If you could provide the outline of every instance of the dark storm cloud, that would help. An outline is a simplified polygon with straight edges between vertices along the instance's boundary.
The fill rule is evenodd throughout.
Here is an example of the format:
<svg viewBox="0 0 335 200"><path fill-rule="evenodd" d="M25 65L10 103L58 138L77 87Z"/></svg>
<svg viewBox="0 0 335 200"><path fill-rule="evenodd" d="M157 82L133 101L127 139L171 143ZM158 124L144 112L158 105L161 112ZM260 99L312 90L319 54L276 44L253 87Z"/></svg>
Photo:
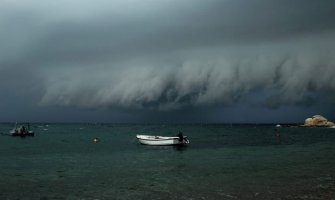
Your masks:
<svg viewBox="0 0 335 200"><path fill-rule="evenodd" d="M108 69L100 72L95 70L90 71L81 69L76 72L80 76L74 77L63 74L64 79L55 81L53 83L44 97L42 102L53 102L57 104L78 105L85 107L94 107L98 105L104 107L114 106L135 107L152 107L165 110L178 108L189 105L231 104L237 101L240 97L256 90L268 90L269 98L267 102L271 107L285 103L289 104L302 103L314 93L320 90L334 90L335 83L333 79L334 71L334 52L317 52L305 50L301 47L287 56L286 51L274 50L273 46L265 48L262 52L235 58L234 55L226 57L213 58L212 54L208 57L202 55L201 59L192 57L180 65L164 67L160 67L144 65L138 65L132 68L125 64L125 68L119 71ZM292 46L288 45L277 47L286 49ZM91 74L85 77L79 74ZM312 46L309 48L318 48L318 46Z"/></svg>
<svg viewBox="0 0 335 200"><path fill-rule="evenodd" d="M44 1L31 0L22 2L6 0L2 2L0 8L0 43L0 78L15 79L17 84L9 85L1 84L0 89L17 89L26 83L15 72L22 72L29 75L29 88L35 88L31 95L39 96L41 105L60 105L90 108L148 108L162 110L170 110L191 106L216 105L231 105L259 90L265 97L260 103L272 108L277 108L284 104L294 105L299 104L306 105L313 104L319 97L319 91L334 91L335 59L335 17L333 1L292 0L288 1L260 0L245 1L239 0L220 0L198 1L194 0L162 1L147 0L141 1L130 0L122 1L58 1L51 4Z"/></svg>
<svg viewBox="0 0 335 200"><path fill-rule="evenodd" d="M30 56L48 60L53 59L57 61L78 60L106 59L115 58L123 59L144 54L144 56L159 52L163 54L178 50L211 45L244 43L254 41L262 41L305 35L334 29L333 12L334 3L327 1L320 3L313 1L218 1L164 1L155 4L154 1L142 1L143 6L136 9L136 1L130 1L130 8L124 10L125 13L114 13L115 9L107 10L100 15L86 16L93 18L88 20L84 17L72 17L70 13L63 20L51 15L50 23L46 20L44 28L35 28L45 30L36 30L43 32L44 36L34 43L36 48ZM39 25L38 18L45 17L42 13L30 18L33 28ZM106 4L112 8L114 4L100 1L102 7ZM64 8L62 6L59 11L61 15ZM118 7L126 3L120 5L115 3Z"/></svg>

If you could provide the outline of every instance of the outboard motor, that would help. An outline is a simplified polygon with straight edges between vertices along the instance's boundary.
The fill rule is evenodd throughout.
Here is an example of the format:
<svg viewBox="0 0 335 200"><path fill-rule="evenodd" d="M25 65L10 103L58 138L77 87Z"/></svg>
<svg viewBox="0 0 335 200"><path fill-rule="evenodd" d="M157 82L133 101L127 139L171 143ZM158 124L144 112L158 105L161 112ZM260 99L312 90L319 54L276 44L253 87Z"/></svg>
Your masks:
<svg viewBox="0 0 335 200"><path fill-rule="evenodd" d="M179 142L182 142L184 138L183 137L183 136L182 132L180 132L176 135L180 138L179 139L178 138Z"/></svg>

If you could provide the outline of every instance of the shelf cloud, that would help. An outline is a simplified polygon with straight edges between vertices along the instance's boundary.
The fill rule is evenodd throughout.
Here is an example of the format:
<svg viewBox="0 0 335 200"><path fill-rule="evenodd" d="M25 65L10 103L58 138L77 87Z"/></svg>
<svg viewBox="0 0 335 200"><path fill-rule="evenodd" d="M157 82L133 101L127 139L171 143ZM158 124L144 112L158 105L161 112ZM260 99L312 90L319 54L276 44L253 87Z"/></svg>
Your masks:
<svg viewBox="0 0 335 200"><path fill-rule="evenodd" d="M7 0L0 3L0 89L7 94L5 98L13 98L28 89L26 98L34 99L35 105L73 107L88 109L137 109L163 111L179 110L185 108L207 106L235 105L242 100L246 102L256 94L262 95L258 103L266 108L276 109L284 105L311 105L321 100L323 93L328 93L325 106L333 106L335 83L335 23L334 2L329 0L320 1L304 0L289 1L261 0L244 1L240 0L182 0L149 0L137 1L133 0L95 1L58 1L53 3L36 0L30 0L23 2ZM11 84L5 84L14 79Z"/></svg>
<svg viewBox="0 0 335 200"><path fill-rule="evenodd" d="M192 50L181 52L176 55L170 55L162 61L157 62L131 61L117 65L116 69L112 67L80 68L69 73L60 71L51 75L46 83L47 89L41 101L44 104L50 104L96 108L120 107L133 108L148 108L162 110L178 109L187 106L201 106L226 104L230 105L256 91L266 91L263 104L268 107L275 108L283 104L302 104L314 97L313 94L319 91L333 91L335 87L335 82L333 78L335 74L335 64L333 44L325 41L318 41L311 45L306 45L304 41L282 44L273 44L262 46L240 47Z"/></svg>

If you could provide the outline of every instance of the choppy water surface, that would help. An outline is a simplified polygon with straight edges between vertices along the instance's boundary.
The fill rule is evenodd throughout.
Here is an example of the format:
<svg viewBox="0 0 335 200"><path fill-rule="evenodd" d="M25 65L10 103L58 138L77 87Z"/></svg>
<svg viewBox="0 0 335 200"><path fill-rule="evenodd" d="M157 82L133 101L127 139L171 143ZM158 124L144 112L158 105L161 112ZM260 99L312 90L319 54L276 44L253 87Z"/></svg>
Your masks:
<svg viewBox="0 0 335 200"><path fill-rule="evenodd" d="M0 199L335 199L335 129L284 127L279 130L280 136L276 136L274 126L248 125L152 125L78 124L50 124L46 127L42 124L32 124L33 129L36 133L36 137L17 138L1 134L0 139ZM136 134L168 135L174 135L180 130L189 137L190 143L187 147L180 148L170 146L160 147L139 145L135 137ZM6 133L12 128L13 124L0 124L0 132ZM97 136L101 142L95 143L91 140Z"/></svg>

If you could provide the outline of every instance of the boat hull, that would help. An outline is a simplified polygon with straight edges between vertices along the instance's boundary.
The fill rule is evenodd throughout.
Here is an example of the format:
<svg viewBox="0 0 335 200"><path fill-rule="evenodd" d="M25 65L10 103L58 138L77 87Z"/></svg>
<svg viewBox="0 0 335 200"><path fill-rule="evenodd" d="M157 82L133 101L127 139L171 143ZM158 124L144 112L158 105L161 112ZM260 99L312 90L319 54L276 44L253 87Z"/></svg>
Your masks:
<svg viewBox="0 0 335 200"><path fill-rule="evenodd" d="M189 143L189 142L186 136L185 135L181 141L179 137L169 137L157 136L141 135L137 135L136 137L141 144L148 145L159 146L176 145L185 145Z"/></svg>
<svg viewBox="0 0 335 200"><path fill-rule="evenodd" d="M24 137L27 136L34 136L34 132L28 131L30 132L22 133L14 132L10 132L10 135L15 137L16 136Z"/></svg>

